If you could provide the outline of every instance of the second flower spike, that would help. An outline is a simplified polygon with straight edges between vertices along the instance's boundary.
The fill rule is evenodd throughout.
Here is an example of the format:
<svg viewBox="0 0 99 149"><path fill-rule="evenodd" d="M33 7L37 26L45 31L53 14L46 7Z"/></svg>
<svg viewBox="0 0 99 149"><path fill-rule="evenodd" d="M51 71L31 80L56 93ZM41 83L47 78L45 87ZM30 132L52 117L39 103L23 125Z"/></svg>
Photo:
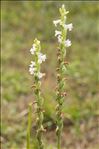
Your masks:
<svg viewBox="0 0 99 149"><path fill-rule="evenodd" d="M57 58L57 85L56 89L57 87L56 98L57 103L56 110L56 126L57 124L56 128L57 142L57 149L61 149L61 140L63 125L63 109L64 101L65 97L67 94L65 90L65 81L64 81L66 77L67 70L67 66L68 62L66 60L65 62L66 54L66 48L70 46L71 46L71 41L65 37L67 37L67 30L71 31L73 27L72 23L68 24L66 24L67 15L69 12L70 11L66 11L65 7L63 4L62 6L59 10L60 14L60 18L57 20L53 21L54 25L59 29L57 30L55 30L55 35L58 39L59 47L58 45Z"/></svg>

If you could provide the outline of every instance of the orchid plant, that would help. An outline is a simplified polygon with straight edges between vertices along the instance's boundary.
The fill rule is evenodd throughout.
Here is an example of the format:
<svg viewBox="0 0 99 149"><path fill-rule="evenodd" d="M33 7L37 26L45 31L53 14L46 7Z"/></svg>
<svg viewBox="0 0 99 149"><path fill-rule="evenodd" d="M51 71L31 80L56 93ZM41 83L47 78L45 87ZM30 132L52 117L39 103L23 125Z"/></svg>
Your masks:
<svg viewBox="0 0 99 149"><path fill-rule="evenodd" d="M53 22L55 26L55 27L59 28L59 30L55 30L55 36L57 37L59 45L57 55L58 55L57 62L58 60L57 75L57 85L56 90L57 88L56 99L57 103L56 110L56 120L57 118L56 122L57 128L56 127L57 143L57 149L61 149L61 137L63 125L63 117L62 119L63 107L62 109L64 102L64 98L67 94L65 90L65 82L66 78L65 77L67 69L67 65L68 63L69 62L65 61L66 53L66 48L70 46L71 46L71 41L68 39L66 39L67 35L67 30L71 31L73 27L72 23L68 24L66 24L67 14L70 12L66 11L66 10L64 5L61 5L63 6L59 9L60 15L60 19L56 20L53 21Z"/></svg>
<svg viewBox="0 0 99 149"><path fill-rule="evenodd" d="M43 99L41 95L41 79L45 74L46 73L42 73L40 72L42 61L43 63L46 59L46 55L43 55L41 52L41 48L40 41L36 39L35 38L32 48L31 47L30 51L33 56L34 61L31 61L31 63L29 67L29 70L30 74L34 76L34 85L33 85L35 97L36 101L35 102L37 105L36 113L37 113L36 123L37 131L36 136L38 141L39 149L43 149L44 148L43 145L42 136L42 132L46 130L43 127L43 111L44 113L43 106Z"/></svg>
<svg viewBox="0 0 99 149"><path fill-rule="evenodd" d="M70 46L71 46L71 41L65 37L67 37L67 32L68 30L71 31L73 27L72 23L68 24L66 24L67 14L70 12L66 11L64 4L62 6L59 10L60 14L60 18L58 20L54 20L53 22L55 26L55 27L59 28L59 30L55 30L55 36L57 37L59 45L58 47L57 56L57 66L58 64L57 71L57 84L56 99L57 103L56 110L56 126L57 144L57 149L61 149L61 138L63 126L63 109L64 99L67 94L65 90L65 83L66 77L65 77L67 69L67 65L68 63L69 62L65 61L66 55L66 48ZM35 39L31 49L30 50L30 51L33 56L34 61L31 61L31 63L29 67L29 71L32 76L33 74L34 81L34 85L33 85L36 102L35 100L34 104L35 102L37 106L36 111L37 115L36 120L36 128L37 126L36 136L38 141L39 149L44 149L44 147L42 139L42 134L45 130L43 126L43 121L44 117L43 112L44 112L43 107L43 101L44 101L41 95L41 79L44 75L45 77L45 73L41 73L41 65L46 59L46 55L42 54L41 52L41 48L40 41L36 39ZM30 136L31 120L32 119L31 114L31 106L33 105L29 105L29 111L28 124L27 143L27 149L31 149L29 144L30 140Z"/></svg>

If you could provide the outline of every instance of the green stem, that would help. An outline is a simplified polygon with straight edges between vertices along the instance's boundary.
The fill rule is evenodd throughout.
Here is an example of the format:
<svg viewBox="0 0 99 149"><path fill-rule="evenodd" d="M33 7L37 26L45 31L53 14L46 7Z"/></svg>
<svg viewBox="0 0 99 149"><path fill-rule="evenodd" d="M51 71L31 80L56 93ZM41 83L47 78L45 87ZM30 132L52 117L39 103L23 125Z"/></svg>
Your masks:
<svg viewBox="0 0 99 149"><path fill-rule="evenodd" d="M27 135L27 149L31 149L30 146L30 135L32 123L32 104L29 104L28 111L29 111L28 116L28 122Z"/></svg>
<svg viewBox="0 0 99 149"><path fill-rule="evenodd" d="M60 149L61 149L61 137L62 136L58 135L58 142L57 146L58 144L57 148Z"/></svg>
<svg viewBox="0 0 99 149"><path fill-rule="evenodd" d="M43 145L42 136L42 132L43 130L42 129L43 125L42 127L43 120L43 116L42 107L43 101L41 100L43 100L41 96L41 82L36 74L35 79L35 84L36 88L35 89L35 93L37 105L37 112L36 110L37 114L37 120L36 124L37 128L37 135L36 135L38 143L39 149L44 149ZM37 71L37 75L40 71L40 64L38 62L38 52L40 52L41 48L40 44L38 44L35 55L35 60ZM37 40L36 41L37 43Z"/></svg>
<svg viewBox="0 0 99 149"><path fill-rule="evenodd" d="M40 89L39 87L37 94L37 102L38 100L37 105L37 115L38 119L37 126L37 138L39 146L39 149L43 149L42 135L42 126L43 118L42 105L42 98L40 96ZM37 81L38 86L41 87L39 85L39 81Z"/></svg>
<svg viewBox="0 0 99 149"><path fill-rule="evenodd" d="M37 88L36 98L37 102L37 120L38 118L37 123L37 137L39 148L39 149L43 149L42 135L42 128L43 118L42 105L42 100L40 88L41 88L40 82L38 78L37 78L36 82ZM38 66L38 71L40 71L40 67L38 64L39 68Z"/></svg>

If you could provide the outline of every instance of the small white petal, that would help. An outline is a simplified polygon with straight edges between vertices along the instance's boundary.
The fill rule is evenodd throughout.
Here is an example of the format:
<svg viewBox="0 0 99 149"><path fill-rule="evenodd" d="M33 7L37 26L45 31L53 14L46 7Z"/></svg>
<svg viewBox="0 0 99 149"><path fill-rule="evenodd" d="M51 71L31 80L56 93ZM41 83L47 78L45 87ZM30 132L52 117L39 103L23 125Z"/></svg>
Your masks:
<svg viewBox="0 0 99 149"><path fill-rule="evenodd" d="M42 61L45 61L46 59L46 55L42 55Z"/></svg>
<svg viewBox="0 0 99 149"><path fill-rule="evenodd" d="M32 67L35 66L35 62L31 61L31 64L28 66Z"/></svg>
<svg viewBox="0 0 99 149"><path fill-rule="evenodd" d="M39 80L40 79L44 76L45 76L45 73L43 73L39 72L38 75Z"/></svg>
<svg viewBox="0 0 99 149"><path fill-rule="evenodd" d="M35 68L31 67L29 67L29 71L31 75L33 75L35 71Z"/></svg>
<svg viewBox="0 0 99 149"><path fill-rule="evenodd" d="M59 20L54 20L53 23L56 27L58 23L59 25L61 22L60 18Z"/></svg>
<svg viewBox="0 0 99 149"><path fill-rule="evenodd" d="M61 31L55 30L55 36L61 35Z"/></svg>
<svg viewBox="0 0 99 149"><path fill-rule="evenodd" d="M69 30L70 32L73 28L73 24L71 22L70 24L64 25L64 28Z"/></svg>
<svg viewBox="0 0 99 149"><path fill-rule="evenodd" d="M68 38L65 42L66 47L67 47L71 46L71 42Z"/></svg>
<svg viewBox="0 0 99 149"><path fill-rule="evenodd" d="M38 63L40 63L40 64L44 61L46 60L46 55L44 55L41 53L39 53L38 58Z"/></svg>
<svg viewBox="0 0 99 149"><path fill-rule="evenodd" d="M30 50L31 54L33 55L36 50L36 49L34 44Z"/></svg>
<svg viewBox="0 0 99 149"><path fill-rule="evenodd" d="M61 37L62 36L58 35L58 42L61 43L62 41Z"/></svg>

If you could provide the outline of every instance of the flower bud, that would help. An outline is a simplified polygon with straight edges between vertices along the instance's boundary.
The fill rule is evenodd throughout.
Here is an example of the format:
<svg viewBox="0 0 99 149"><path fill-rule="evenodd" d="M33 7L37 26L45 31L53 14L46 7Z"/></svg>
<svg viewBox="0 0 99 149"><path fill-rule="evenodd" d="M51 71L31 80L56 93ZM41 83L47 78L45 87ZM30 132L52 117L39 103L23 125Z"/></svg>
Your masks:
<svg viewBox="0 0 99 149"><path fill-rule="evenodd" d="M69 64L69 62L67 61L65 61L64 64Z"/></svg>
<svg viewBox="0 0 99 149"><path fill-rule="evenodd" d="M36 85L35 84L30 87L35 88L36 88Z"/></svg>
<svg viewBox="0 0 99 149"><path fill-rule="evenodd" d="M65 92L61 94L61 97L63 97L67 96L67 93Z"/></svg>
<svg viewBox="0 0 99 149"><path fill-rule="evenodd" d="M56 71L59 71L59 68L56 68Z"/></svg>

